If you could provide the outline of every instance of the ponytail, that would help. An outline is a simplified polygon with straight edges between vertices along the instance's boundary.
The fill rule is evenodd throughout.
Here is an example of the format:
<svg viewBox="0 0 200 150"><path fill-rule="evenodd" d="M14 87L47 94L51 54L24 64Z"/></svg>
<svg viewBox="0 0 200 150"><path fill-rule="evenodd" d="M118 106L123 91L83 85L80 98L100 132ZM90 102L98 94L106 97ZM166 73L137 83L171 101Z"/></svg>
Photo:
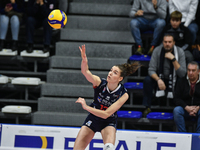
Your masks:
<svg viewBox="0 0 200 150"><path fill-rule="evenodd" d="M131 64L127 63L119 65L117 65L117 68L118 66L121 71L121 77L123 77L123 78L132 74L137 71L137 69L141 67L142 65L137 61L132 63Z"/></svg>

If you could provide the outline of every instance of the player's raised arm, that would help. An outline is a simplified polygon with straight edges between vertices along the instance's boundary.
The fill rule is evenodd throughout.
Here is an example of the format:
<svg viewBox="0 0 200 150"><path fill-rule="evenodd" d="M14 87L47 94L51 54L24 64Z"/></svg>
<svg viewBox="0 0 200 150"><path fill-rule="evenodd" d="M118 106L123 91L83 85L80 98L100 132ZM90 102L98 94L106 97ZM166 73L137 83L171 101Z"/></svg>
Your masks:
<svg viewBox="0 0 200 150"><path fill-rule="evenodd" d="M84 98L79 97L77 101L76 102L76 103L80 103L81 104L83 109L86 110L96 116L101 118L106 119L109 117L121 108L123 104L127 101L129 96L128 95L126 92L120 99L119 97L119 100L114 103L109 107L105 110L96 109L87 105Z"/></svg>
<svg viewBox="0 0 200 150"><path fill-rule="evenodd" d="M79 48L81 53L82 61L81 66L81 70L82 74L86 77L87 80L93 84L93 86L98 86L100 84L101 80L98 76L92 74L89 69L88 64L88 62L86 54L86 50L85 45L80 46L82 47L79 46Z"/></svg>

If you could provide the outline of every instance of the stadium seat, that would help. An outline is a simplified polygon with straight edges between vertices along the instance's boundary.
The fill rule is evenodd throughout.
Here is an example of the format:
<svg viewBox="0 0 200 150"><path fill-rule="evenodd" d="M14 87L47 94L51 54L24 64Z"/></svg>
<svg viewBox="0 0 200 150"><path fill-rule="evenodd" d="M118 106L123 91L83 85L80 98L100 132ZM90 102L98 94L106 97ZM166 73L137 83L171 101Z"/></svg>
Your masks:
<svg viewBox="0 0 200 150"><path fill-rule="evenodd" d="M130 98L130 105L133 105L133 101L134 97L133 94L136 92L141 92L143 88L143 83L141 82L126 82L125 84L124 82L124 87L127 89L130 96L129 100Z"/></svg>
<svg viewBox="0 0 200 150"><path fill-rule="evenodd" d="M118 111L117 113L118 117L123 118L141 118L142 116L142 112L138 111Z"/></svg>
<svg viewBox="0 0 200 150"><path fill-rule="evenodd" d="M42 50L35 50L31 53L27 53L26 50L23 50L20 54L21 56L26 57L49 57L50 53L49 55L49 52L45 53L44 54Z"/></svg>
<svg viewBox="0 0 200 150"><path fill-rule="evenodd" d="M148 119L164 119L167 120L165 119L173 120L173 113L163 112L150 112L147 116Z"/></svg>
<svg viewBox="0 0 200 150"><path fill-rule="evenodd" d="M11 82L12 84L23 85L37 85L41 84L41 82L40 78L26 77L15 77L17 78L13 78Z"/></svg>
<svg viewBox="0 0 200 150"><path fill-rule="evenodd" d="M5 84L9 82L9 78L6 76L0 75L0 84Z"/></svg>
<svg viewBox="0 0 200 150"><path fill-rule="evenodd" d="M125 83L124 84L125 88L130 89L143 89L143 83L141 82L127 82Z"/></svg>
<svg viewBox="0 0 200 150"><path fill-rule="evenodd" d="M159 126L159 131L163 131L162 126L162 125L166 119L167 121L171 120L169 121L173 122L173 113L163 112L152 112L148 114L146 118L151 119L159 120L163 120L164 121L160 121L158 122Z"/></svg>
<svg viewBox="0 0 200 150"><path fill-rule="evenodd" d="M128 59L131 61L150 61L151 57L152 56L144 55L133 55Z"/></svg>
<svg viewBox="0 0 200 150"><path fill-rule="evenodd" d="M142 62L141 63L143 68L144 67L148 67L149 62L151 58L151 56L145 55L133 55L129 57L128 62L131 62L129 63L136 61ZM137 75L140 79L141 75L141 68L142 67L138 68ZM146 71L146 68L145 69Z"/></svg>
<svg viewBox="0 0 200 150"><path fill-rule="evenodd" d="M127 111L121 110L123 111L118 111L117 114L119 118L122 123L122 129L125 129L126 120L127 118L130 119L130 118L133 119L140 119L142 116L142 112L138 111Z"/></svg>
<svg viewBox="0 0 200 150"><path fill-rule="evenodd" d="M0 55L3 56L16 56L18 52L17 51L13 51L10 49L2 49L4 50L0 51Z"/></svg>
<svg viewBox="0 0 200 150"><path fill-rule="evenodd" d="M13 118L14 116L15 120L15 123L18 124L19 124L19 119L20 117L25 118L23 117L28 117L32 118L31 117L32 108L30 106L26 106L12 105L6 105L8 106L4 106L1 111L3 113L4 113L5 116L9 118Z"/></svg>

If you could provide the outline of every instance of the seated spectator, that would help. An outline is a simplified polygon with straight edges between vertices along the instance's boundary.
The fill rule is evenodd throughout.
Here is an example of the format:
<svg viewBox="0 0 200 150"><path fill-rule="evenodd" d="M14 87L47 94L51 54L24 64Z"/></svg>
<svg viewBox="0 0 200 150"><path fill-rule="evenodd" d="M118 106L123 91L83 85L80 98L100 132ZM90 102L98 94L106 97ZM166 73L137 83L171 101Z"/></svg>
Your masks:
<svg viewBox="0 0 200 150"><path fill-rule="evenodd" d="M148 1L134 0L134 2L129 16L133 18L130 23L131 31L133 37L137 46L137 49L136 54L144 54L144 52L143 43L142 43L140 31L143 31L154 30L153 37L150 48L148 52L149 55L152 55L151 54L156 46L157 46L163 30L166 24L165 20L166 16L167 8L167 2L163 0L153 0Z"/></svg>
<svg viewBox="0 0 200 150"><path fill-rule="evenodd" d="M195 61L200 61L200 45L198 44L196 44L194 49L192 50L193 52L193 56Z"/></svg>
<svg viewBox="0 0 200 150"><path fill-rule="evenodd" d="M69 1L67 0L59 0L59 6L58 6L60 10L64 11L66 14L67 16L69 9Z"/></svg>
<svg viewBox="0 0 200 150"><path fill-rule="evenodd" d="M191 47L192 43L191 34L190 30L182 24L181 23L182 15L179 11L175 11L171 13L170 18L170 24L164 28L164 33L168 33L174 35L175 45L180 47L184 50L186 59L186 64L194 60L193 56L191 52Z"/></svg>
<svg viewBox="0 0 200 150"><path fill-rule="evenodd" d="M196 119L197 119L197 125L196 132L199 133L200 133L200 81L199 70L199 66L197 62L192 61L192 62L189 63L187 69L187 76L183 78L182 78L178 81L176 86L174 99L176 107L174 108L173 112L174 116L174 120L178 129L179 132L187 132L186 130L185 123L185 119L191 119L189 120Z"/></svg>
<svg viewBox="0 0 200 150"><path fill-rule="evenodd" d="M39 28L39 27L43 26L44 34L44 40L43 44L44 44L43 52L45 53L50 51L50 47L52 34L52 28L48 23L48 17L49 13L53 10L55 6L56 0L29 0L27 6L27 11L26 9L27 15L27 20L26 24L27 32L27 40L28 46L27 51L28 53L32 53L33 51L33 37L35 28Z"/></svg>
<svg viewBox="0 0 200 150"><path fill-rule="evenodd" d="M1 52L4 47L5 49L5 42L8 29L9 25L9 21L11 26L12 39L12 43L11 47L12 51L18 50L17 41L18 43L18 38L20 27L20 21L22 20L23 10L23 1L21 0L0 0L0 36L0 50Z"/></svg>
<svg viewBox="0 0 200 150"><path fill-rule="evenodd" d="M182 13L182 18L181 23L191 31L192 35L192 44L195 44L195 42L198 30L198 26L196 22L195 21L195 17L197 10L197 8L199 0L169 0L169 10L170 14L175 11L177 10L178 11Z"/></svg>
<svg viewBox="0 0 200 150"><path fill-rule="evenodd" d="M148 72L149 76L146 77L143 82L143 105L147 107L143 113L144 117L151 111L150 106L151 108L151 100L153 96L153 90L157 87L156 93L156 97L163 97L165 96L172 99L174 94L173 95L175 85L177 78L182 77L184 77L186 73L186 69L185 56L184 51L179 47L175 46L175 42L173 36L171 35L165 35L163 38L163 46L162 44L154 49L151 58L149 65Z"/></svg>
<svg viewBox="0 0 200 150"><path fill-rule="evenodd" d="M166 19L166 25L168 25L170 21L169 6L169 5L168 1L170 0L166 0L167 4L167 13L165 21Z"/></svg>

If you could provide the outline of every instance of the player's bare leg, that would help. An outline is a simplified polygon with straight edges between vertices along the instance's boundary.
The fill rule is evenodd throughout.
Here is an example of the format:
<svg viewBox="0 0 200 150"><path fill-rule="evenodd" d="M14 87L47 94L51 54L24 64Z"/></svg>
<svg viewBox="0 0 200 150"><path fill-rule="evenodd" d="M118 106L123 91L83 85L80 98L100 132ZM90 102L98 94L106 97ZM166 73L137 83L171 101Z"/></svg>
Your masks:
<svg viewBox="0 0 200 150"><path fill-rule="evenodd" d="M74 147L73 150L85 150L85 149L90 142L94 136L95 133L89 128L86 126L82 126L75 141Z"/></svg>

